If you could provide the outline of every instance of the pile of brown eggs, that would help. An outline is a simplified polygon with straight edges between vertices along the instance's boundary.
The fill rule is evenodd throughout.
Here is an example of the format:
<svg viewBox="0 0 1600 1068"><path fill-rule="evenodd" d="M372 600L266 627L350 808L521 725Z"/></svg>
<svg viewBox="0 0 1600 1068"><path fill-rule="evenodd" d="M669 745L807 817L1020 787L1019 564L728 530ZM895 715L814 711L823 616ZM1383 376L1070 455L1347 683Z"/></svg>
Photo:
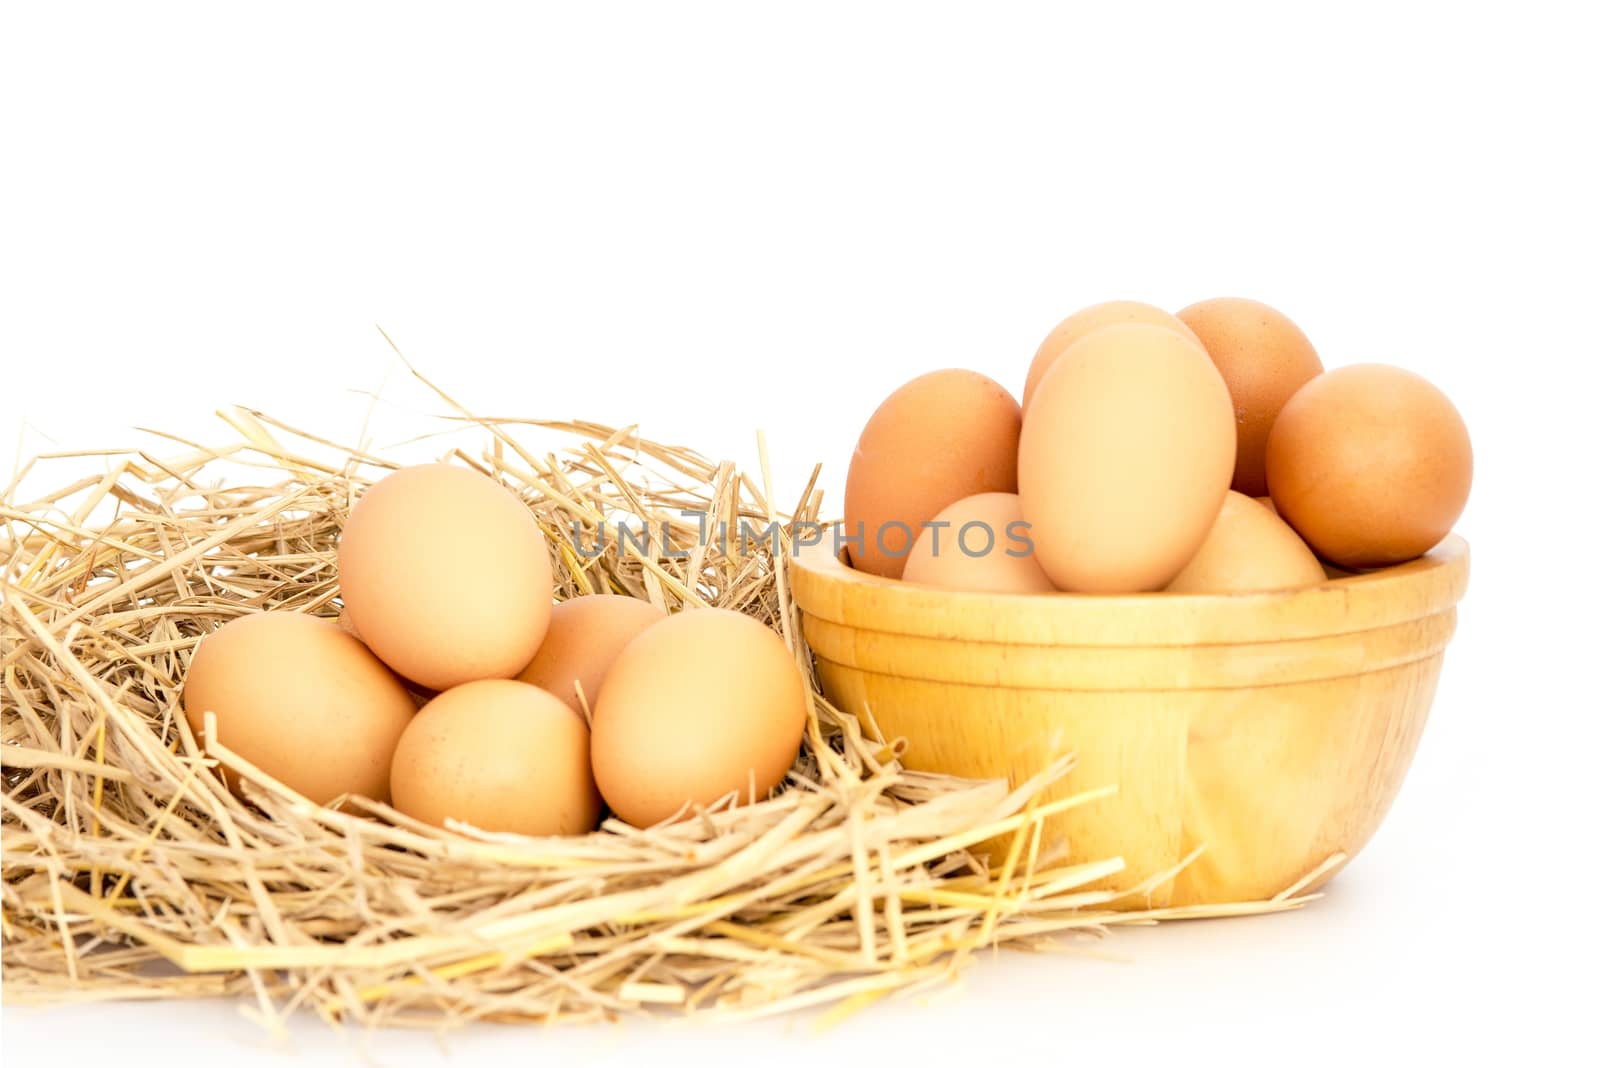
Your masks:
<svg viewBox="0 0 1600 1068"><path fill-rule="evenodd" d="M670 615L648 602L618 595L585 595L554 604L550 549L532 513L512 491L473 469L442 464L403 468L372 486L352 508L339 543L338 564L344 611L338 624L301 613L268 611L241 615L200 641L181 694L186 717L198 739L214 716L215 740L257 770L323 805L353 794L386 801L403 814L439 827L453 820L484 830L543 835L584 833L598 825L603 805L629 823L645 827L730 796L759 801L783 780L797 753L807 718L808 688L788 647L771 629L738 612L709 608Z"/></svg>
<svg viewBox="0 0 1600 1068"><path fill-rule="evenodd" d="M422 822L530 834L575 834L594 829L604 808L639 827L661 822L729 796L760 800L782 781L797 754L807 717L808 689L795 659L776 633L740 613L710 608L675 614L622 595L587 595L555 604L550 549L529 507L509 489L472 469L440 464L401 469L372 486L352 508L337 550L344 613L337 624L297 612L244 613L200 641L181 695L188 723L255 769L323 805L361 794ZM1068 317L1044 339L1028 372L1021 405L997 382L970 370L939 370L910 381L880 404L860 436L849 470L840 541L858 570L948 589L996 592L1264 591L1321 583L1333 572L1388 566L1423 554L1447 534L1467 503L1473 462L1466 427L1446 396L1418 376L1392 366L1354 365L1327 372L1306 336L1283 314L1255 301L1229 298L1199 302L1174 315L1137 301L1099 304Z"/></svg>
<svg viewBox="0 0 1600 1068"><path fill-rule="evenodd" d="M1465 424L1446 396L1421 377L1396 367L1366 363L1327 371L1304 333L1283 314L1254 300L1222 298L1196 303L1174 315L1145 303L1117 301L1087 307L1063 320L1042 342L1028 371L1021 405L1001 384L971 370L939 370L914 379L887 397L864 428L849 467L841 541L857 570L943 588L995 592L1241 592L1291 588L1323 582L1332 574L1388 566L1422 555L1446 536L1466 505L1472 475L1472 452Z"/></svg>

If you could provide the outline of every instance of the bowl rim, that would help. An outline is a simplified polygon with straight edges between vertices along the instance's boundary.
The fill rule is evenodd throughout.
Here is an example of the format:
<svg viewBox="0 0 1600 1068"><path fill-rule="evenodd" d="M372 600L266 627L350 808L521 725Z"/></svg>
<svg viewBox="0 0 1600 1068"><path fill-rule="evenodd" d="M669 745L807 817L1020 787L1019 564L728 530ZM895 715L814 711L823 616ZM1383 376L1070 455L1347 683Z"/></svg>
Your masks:
<svg viewBox="0 0 1600 1068"><path fill-rule="evenodd" d="M1330 579L1315 585L1286 590L1239 593L990 593L946 590L856 571L824 543L801 547L791 558L790 586L801 613L857 629L957 640L1053 645L1184 645L1282 641L1348 633L1405 623L1451 610L1466 592L1470 553L1466 540L1453 532L1422 557L1388 567Z"/></svg>

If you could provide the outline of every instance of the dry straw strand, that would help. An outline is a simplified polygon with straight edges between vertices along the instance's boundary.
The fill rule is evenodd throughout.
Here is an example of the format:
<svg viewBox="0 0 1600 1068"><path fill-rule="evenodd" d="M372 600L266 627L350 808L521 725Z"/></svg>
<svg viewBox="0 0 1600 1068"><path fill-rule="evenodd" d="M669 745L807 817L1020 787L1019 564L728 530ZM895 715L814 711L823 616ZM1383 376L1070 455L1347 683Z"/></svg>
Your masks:
<svg viewBox="0 0 1600 1068"><path fill-rule="evenodd" d="M642 830L611 821L588 836L545 840L424 826L366 798L322 809L258 773L219 737L194 738L177 706L186 664L199 639L234 616L267 609L337 615L336 541L351 501L396 464L362 445L343 446L251 410L220 413L240 439L217 449L163 435L184 450L164 459L139 450L101 454L107 469L31 501L18 499L22 476L53 457L30 461L0 496L0 800L5 996L18 1002L245 995L266 1027L299 1009L366 1024L441 1026L471 1021L587 1021L644 1011L749 1016L831 1004L826 1027L894 992L945 980L980 949L1007 944L1044 949L1056 935L1152 920L1294 909L1309 899L1294 888L1272 901L1227 908L1117 912L1095 882L1121 869L1118 857L1077 860L1040 871L1037 828L1048 814L1095 802L1105 790L1040 804L1041 790L1071 772L1070 757L1016 789L912 772L898 763L902 745L830 704L814 685L805 743L784 790L754 805L729 798L670 826ZM443 458L478 468L521 496L550 540L559 598L602 590L650 599L672 611L714 604L746 612L781 633L810 674L797 614L784 586L785 553L798 526L819 518L815 471L791 514L778 511L764 449L758 475L600 423L478 418L440 392L453 411L440 424L487 439L477 452L454 448ZM613 543L595 556L601 520L622 513L670 535L672 553ZM970 847L1012 830L1015 845L994 871ZM740 537L740 522L780 527L779 539ZM243 798L220 784L218 766L246 778ZM730 536L701 539L687 508ZM544 453L522 439L535 433L561 442Z"/></svg>

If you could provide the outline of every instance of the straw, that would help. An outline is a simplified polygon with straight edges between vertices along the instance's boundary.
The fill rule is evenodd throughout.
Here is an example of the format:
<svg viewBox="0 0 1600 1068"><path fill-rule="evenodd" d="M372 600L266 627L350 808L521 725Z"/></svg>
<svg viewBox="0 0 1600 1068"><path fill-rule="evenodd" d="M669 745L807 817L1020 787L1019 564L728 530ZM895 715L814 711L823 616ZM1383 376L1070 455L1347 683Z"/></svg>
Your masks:
<svg viewBox="0 0 1600 1068"><path fill-rule="evenodd" d="M177 705L187 664L199 639L238 614L271 609L336 617L340 607L334 548L350 503L394 461L240 408L222 414L239 439L214 449L182 440L178 456L105 452L106 472L21 501L18 476L0 498L0 762L4 773L0 948L7 1000L41 1002L243 996L266 1027L300 1010L369 1025L451 1026L471 1020L581 1022L641 1012L741 1017L832 1004L828 1025L893 993L945 981L985 947L1048 948L1059 935L1157 919L1289 910L1310 900L1297 886L1275 900L1211 909L1119 911L1097 883L1122 869L1118 857L1055 859L1039 870L1041 821L1104 795L1094 790L1043 803L1043 790L1072 773L1068 757L1016 789L909 771L897 759L904 747L831 704L817 689L784 578L786 540L739 538L739 520L788 532L817 518L816 474L789 513L775 500L767 467L754 475L625 429L589 423L475 418L455 403L446 425L476 431L481 444L441 455L488 473L526 501L551 543L559 599L601 590L650 599L671 612L718 604L747 613L785 636L813 687L806 741L785 786L770 799L737 806L732 796L673 825L639 830L612 820L590 835L549 840L425 826L367 798L322 809L254 769L211 729L195 739ZM615 540L595 556L601 518L622 513L668 533L671 553ZM994 868L973 846L1012 831L1014 846ZM704 510L710 531L728 523L730 537L702 539L683 509ZM220 784L219 767L246 779L243 797Z"/></svg>

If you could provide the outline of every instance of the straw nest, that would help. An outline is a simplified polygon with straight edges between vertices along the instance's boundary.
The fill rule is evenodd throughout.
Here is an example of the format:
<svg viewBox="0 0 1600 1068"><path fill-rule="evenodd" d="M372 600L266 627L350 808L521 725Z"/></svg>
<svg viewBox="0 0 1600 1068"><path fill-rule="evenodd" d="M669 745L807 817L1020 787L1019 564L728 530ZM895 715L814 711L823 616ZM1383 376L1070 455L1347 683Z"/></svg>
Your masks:
<svg viewBox="0 0 1600 1068"><path fill-rule="evenodd" d="M1034 830L1045 815L1099 795L1038 804L1039 790L1071 770L1067 760L1018 789L914 773L897 762L904 742L881 738L815 692L804 746L784 788L767 801L735 807L731 798L676 824L642 831L611 819L589 836L548 839L429 828L366 798L323 809L258 775L242 799L223 789L213 769L251 770L218 739L194 738L178 708L185 667L198 639L234 616L266 609L338 614L334 545L353 498L394 463L237 409L223 415L240 434L235 444L159 458L145 452L106 454L105 471L24 503L12 483L0 504L0 699L3 709L3 960L6 998L39 1001L239 995L264 1024L308 1007L330 1020L433 1026L469 1020L588 1020L647 1010L747 1016L831 1003L830 1020L892 992L944 982L985 946L1057 946L1067 934L1162 918L1295 908L1303 896L1201 912L1112 911L1097 881L1121 868L1118 858L1040 857ZM526 500L551 542L561 598L608 588L678 611L711 604L744 611L781 632L810 677L809 661L786 590L784 539L700 538L701 523L791 526L817 518L816 476L787 513L776 508L765 478L596 424L473 420L480 443L446 458L487 472ZM600 525L621 515L672 531L669 546L613 538L593 557ZM1015 848L992 866L967 848L1013 829ZM524 442L534 433L560 436L560 447L537 453Z"/></svg>

